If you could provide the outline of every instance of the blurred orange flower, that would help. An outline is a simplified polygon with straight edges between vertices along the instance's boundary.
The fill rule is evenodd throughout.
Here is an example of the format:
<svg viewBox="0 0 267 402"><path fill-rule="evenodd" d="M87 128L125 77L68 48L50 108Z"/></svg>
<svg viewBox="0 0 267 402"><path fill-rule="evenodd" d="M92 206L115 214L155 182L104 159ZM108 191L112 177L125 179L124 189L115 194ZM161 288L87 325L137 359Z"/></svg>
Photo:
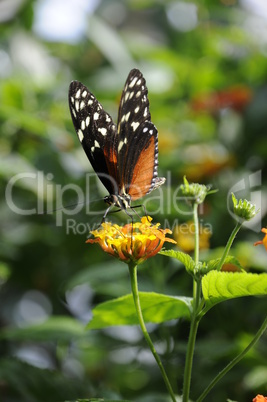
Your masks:
<svg viewBox="0 0 267 402"><path fill-rule="evenodd" d="M174 231L174 237L176 241L179 248L185 252L189 253L193 251L195 247L195 240L194 235L195 231L194 226L194 221L189 221L177 226ZM211 236L211 231L207 228L199 224L199 246L200 250L208 249L210 245L209 240Z"/></svg>
<svg viewBox="0 0 267 402"><path fill-rule="evenodd" d="M262 244L263 244L267 252L267 228L262 228L261 230L264 234L265 232L265 235L263 239L263 240L255 242L254 245L255 246Z"/></svg>
<svg viewBox="0 0 267 402"><path fill-rule="evenodd" d="M265 397L262 395L257 395L253 400L252 402L267 402L267 397Z"/></svg>
<svg viewBox="0 0 267 402"><path fill-rule="evenodd" d="M193 100L192 105L193 109L197 111L202 110L207 111L211 113L215 113L224 108L231 108L241 113L247 104L248 104L252 97L252 92L248 87L237 85L223 90L207 94L203 94L198 96Z"/></svg>
<svg viewBox="0 0 267 402"><path fill-rule="evenodd" d="M140 222L132 224L127 224L121 227L121 226L107 222L102 223L99 229L89 232L95 236L95 239L90 239L85 243L98 243L104 251L126 263L132 262L139 264L158 253L162 248L165 242L177 243L173 240L165 236L172 233L169 229L159 229L160 224L151 224L151 217L142 217Z"/></svg>

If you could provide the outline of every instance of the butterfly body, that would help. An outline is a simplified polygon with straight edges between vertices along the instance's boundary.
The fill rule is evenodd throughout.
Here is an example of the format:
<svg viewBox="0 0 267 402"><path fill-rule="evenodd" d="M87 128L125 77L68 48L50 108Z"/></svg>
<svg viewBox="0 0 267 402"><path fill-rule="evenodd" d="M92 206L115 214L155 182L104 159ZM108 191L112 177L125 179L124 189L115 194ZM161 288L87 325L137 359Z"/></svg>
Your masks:
<svg viewBox="0 0 267 402"><path fill-rule="evenodd" d="M109 206L105 216L112 205L124 210L131 208L131 201L141 198L164 183L166 178L158 178L157 174L158 158L158 132L151 120L146 83L142 73L137 69L132 69L129 74L122 93L118 115L118 125L116 126L110 116L90 91L80 82L74 81L70 84L69 95L69 105L73 123L79 139L93 168L110 194L103 199Z"/></svg>

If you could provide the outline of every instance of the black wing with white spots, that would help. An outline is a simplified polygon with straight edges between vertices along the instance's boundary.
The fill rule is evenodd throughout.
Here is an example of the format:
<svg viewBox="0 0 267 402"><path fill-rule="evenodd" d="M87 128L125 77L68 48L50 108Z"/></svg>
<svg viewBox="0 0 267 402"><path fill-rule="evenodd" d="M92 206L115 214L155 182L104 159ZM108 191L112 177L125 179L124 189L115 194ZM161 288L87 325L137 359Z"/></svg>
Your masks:
<svg viewBox="0 0 267 402"><path fill-rule="evenodd" d="M117 129L110 115L104 111L102 106L90 91L81 83L77 81L73 81L70 85L69 90L69 105L73 123L79 139L90 162L93 168L110 194L114 194L118 193L117 160Z"/></svg>

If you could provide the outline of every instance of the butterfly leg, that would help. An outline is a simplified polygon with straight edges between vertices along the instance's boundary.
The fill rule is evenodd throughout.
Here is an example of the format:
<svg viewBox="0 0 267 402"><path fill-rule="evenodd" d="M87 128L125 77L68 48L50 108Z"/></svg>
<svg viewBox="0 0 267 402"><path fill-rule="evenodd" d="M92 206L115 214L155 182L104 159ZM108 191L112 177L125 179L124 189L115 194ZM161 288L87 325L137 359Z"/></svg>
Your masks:
<svg viewBox="0 0 267 402"><path fill-rule="evenodd" d="M109 204L109 206L106 210L102 218L101 222L99 226L101 226L102 223L106 221L105 220L110 210L113 205L112 203L110 206Z"/></svg>
<svg viewBox="0 0 267 402"><path fill-rule="evenodd" d="M142 207L144 211L146 218L150 221L148 217L148 215L147 211L145 207L145 205L141 204L139 205L137 205L133 207L130 207L139 218L141 219L140 215L136 212L135 208L140 208Z"/></svg>

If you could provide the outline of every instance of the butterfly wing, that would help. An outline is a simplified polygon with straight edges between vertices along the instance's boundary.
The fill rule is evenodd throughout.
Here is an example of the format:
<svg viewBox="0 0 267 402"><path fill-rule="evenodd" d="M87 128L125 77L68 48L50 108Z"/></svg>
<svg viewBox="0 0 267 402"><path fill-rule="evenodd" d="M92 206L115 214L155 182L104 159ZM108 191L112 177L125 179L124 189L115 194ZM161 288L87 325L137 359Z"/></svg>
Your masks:
<svg viewBox="0 0 267 402"><path fill-rule="evenodd" d="M117 158L117 129L110 115L104 111L102 106L88 89L81 83L77 81L73 81L70 85L69 90L69 105L73 123L79 139L90 162L93 168L110 194L114 194L118 193L117 182L118 184Z"/></svg>
<svg viewBox="0 0 267 402"><path fill-rule="evenodd" d="M164 183L165 178L158 178L157 168L158 164L158 133L156 128L151 121L151 117L149 109L148 92L145 80L141 72L137 69L132 69L129 74L125 84L121 99L118 116L118 168L120 188L120 192L129 194L132 200L139 199Z"/></svg>
<svg viewBox="0 0 267 402"><path fill-rule="evenodd" d="M133 169L129 171L125 182L130 184L126 185L126 192L130 195L132 200L135 200L142 197L158 187L165 182L165 178L158 178L157 174L158 158L158 145L157 137L158 133L156 128L152 122L146 122L135 136L137 147L130 151L130 157L136 161Z"/></svg>

